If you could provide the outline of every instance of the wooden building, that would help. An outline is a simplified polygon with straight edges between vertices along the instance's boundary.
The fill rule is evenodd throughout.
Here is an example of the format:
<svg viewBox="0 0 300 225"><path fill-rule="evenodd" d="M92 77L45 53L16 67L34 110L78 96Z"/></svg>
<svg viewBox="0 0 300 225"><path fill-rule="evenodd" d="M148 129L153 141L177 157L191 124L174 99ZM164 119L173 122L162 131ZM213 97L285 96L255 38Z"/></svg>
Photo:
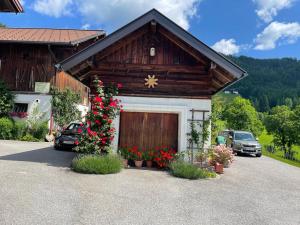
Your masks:
<svg viewBox="0 0 300 225"><path fill-rule="evenodd" d="M72 75L88 86L96 76L106 84L122 82L123 86L118 97L124 106L124 112L114 121L117 132L114 147L125 145L136 145L143 148L153 148L160 145L172 146L180 150L185 150L190 147L189 136L191 122L201 125L204 121L209 119L211 108L211 97L220 90L246 76L246 72L220 54L216 52L156 10L154 9L130 23L58 64L56 68Z"/></svg>
<svg viewBox="0 0 300 225"><path fill-rule="evenodd" d="M35 105L39 105L41 111L46 113L48 118L50 117L51 107L51 96L49 92L51 86L55 86L59 89L69 88L76 92L81 94L82 100L80 109L87 111L88 101L88 96L89 88L71 76L62 72L56 74L55 64L61 60L77 52L105 36L104 31L87 30L53 29L13 28L0 28L0 80L4 81L11 91L14 91L16 95L15 113L24 112L30 113Z"/></svg>
<svg viewBox="0 0 300 225"><path fill-rule="evenodd" d="M8 12L21 13L23 12L23 8L19 0L1 0L0 3L0 12Z"/></svg>

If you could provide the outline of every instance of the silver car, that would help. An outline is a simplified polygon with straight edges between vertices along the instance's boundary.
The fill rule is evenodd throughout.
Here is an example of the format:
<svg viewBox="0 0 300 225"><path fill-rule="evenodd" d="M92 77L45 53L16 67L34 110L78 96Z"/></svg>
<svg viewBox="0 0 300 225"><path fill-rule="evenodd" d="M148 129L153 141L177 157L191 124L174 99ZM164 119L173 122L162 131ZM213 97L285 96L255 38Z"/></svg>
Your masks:
<svg viewBox="0 0 300 225"><path fill-rule="evenodd" d="M232 141L232 145L231 143L232 148L235 153L240 154L238 153L253 154L257 156L255 157L261 157L262 153L262 147L259 143L258 141L251 132L241 131L230 131L229 134Z"/></svg>

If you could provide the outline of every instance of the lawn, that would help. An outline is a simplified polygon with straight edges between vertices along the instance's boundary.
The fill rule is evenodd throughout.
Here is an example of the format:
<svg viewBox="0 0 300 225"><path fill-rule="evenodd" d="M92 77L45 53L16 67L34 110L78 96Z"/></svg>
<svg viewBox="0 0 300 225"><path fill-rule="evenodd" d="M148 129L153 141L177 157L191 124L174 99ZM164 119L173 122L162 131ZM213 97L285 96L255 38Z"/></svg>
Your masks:
<svg viewBox="0 0 300 225"><path fill-rule="evenodd" d="M300 146L293 146L293 150L297 152L295 156L295 159L296 157L298 161L294 161L286 159L283 156L283 152L277 149L275 152L276 153L271 153L266 150L266 146L268 145L272 145L273 137L273 136L268 134L266 133L268 132L264 131L259 138L259 141L260 143L263 147L263 155L270 157L275 159L289 164L295 166L300 167Z"/></svg>

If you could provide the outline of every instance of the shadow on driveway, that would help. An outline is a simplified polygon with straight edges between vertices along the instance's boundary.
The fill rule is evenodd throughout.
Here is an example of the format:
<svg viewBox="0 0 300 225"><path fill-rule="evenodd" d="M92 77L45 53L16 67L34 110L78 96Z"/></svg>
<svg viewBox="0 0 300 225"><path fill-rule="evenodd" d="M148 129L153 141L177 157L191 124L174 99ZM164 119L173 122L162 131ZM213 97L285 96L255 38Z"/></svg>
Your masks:
<svg viewBox="0 0 300 225"><path fill-rule="evenodd" d="M74 158L75 154L74 152L60 151L54 150L54 148L52 147L47 147L45 148L37 149L29 151L26 151L18 153L2 156L1 155L0 160L20 161L31 162L40 163L44 163L48 165L48 166L61 167L69 167L73 158Z"/></svg>

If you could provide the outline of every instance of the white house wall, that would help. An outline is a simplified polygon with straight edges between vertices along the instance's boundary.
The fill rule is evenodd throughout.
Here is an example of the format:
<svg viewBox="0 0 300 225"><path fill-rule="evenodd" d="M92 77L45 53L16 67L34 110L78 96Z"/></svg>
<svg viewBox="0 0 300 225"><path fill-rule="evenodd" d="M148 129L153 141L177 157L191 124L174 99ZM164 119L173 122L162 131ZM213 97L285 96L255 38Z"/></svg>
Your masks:
<svg viewBox="0 0 300 225"><path fill-rule="evenodd" d="M43 94L35 94L29 93L31 94L16 94L15 103L24 103L28 104L28 110L27 112L29 116L36 105L37 106L40 112L45 113L44 120L48 121L50 120L51 112L51 101L52 97L51 95Z"/></svg>
<svg viewBox="0 0 300 225"><path fill-rule="evenodd" d="M124 111L139 112L146 112L169 113L177 113L179 121L178 122L178 151L185 151L188 146L188 137L187 135L190 131L190 119L192 119L192 112L189 110L205 110L210 112L205 114L205 119L209 119L211 110L211 99L192 99L170 98L158 98L140 97L136 97L118 96L117 98L121 101ZM113 149L117 151L118 145L119 135L120 117L118 116L114 121L114 125L116 129L116 135L113 144ZM194 120L201 120L203 117L203 113L194 113ZM210 145L210 138L205 145L208 146Z"/></svg>

